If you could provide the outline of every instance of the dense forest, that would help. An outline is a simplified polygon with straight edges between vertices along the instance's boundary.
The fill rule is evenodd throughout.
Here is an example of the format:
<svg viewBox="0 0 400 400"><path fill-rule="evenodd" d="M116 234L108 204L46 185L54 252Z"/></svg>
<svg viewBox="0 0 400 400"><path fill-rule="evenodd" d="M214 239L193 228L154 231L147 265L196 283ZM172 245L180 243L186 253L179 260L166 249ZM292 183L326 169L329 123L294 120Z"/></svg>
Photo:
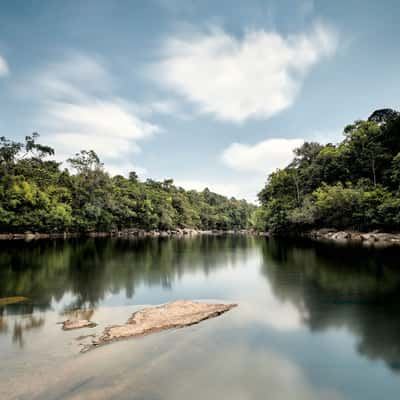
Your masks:
<svg viewBox="0 0 400 400"><path fill-rule="evenodd" d="M344 128L344 141L337 144L322 145L314 142L307 142L295 151L294 159L286 168L275 171L269 177L265 186L259 194L261 206L256 212L255 222L258 229L281 233L293 233L310 229L326 227L340 229L400 231L400 113L389 109L382 109L374 112L366 121L360 120Z"/></svg>
<svg viewBox="0 0 400 400"><path fill-rule="evenodd" d="M139 181L137 174L131 171L128 179L120 175L110 176L94 151L81 151L67 161L70 169L62 168L60 163L52 159L54 152L53 148L38 143L38 133L26 137L23 143L15 142L4 137L0 137L0 233L13 233L30 231L37 232L81 232L119 230L130 228L150 230L166 230L180 228L194 228L206 230L221 230L242 229L249 228L251 217L256 207L243 200L225 197L212 192L206 188L202 192L188 191L174 185L171 178L160 182L149 179L144 182Z"/></svg>
<svg viewBox="0 0 400 400"><path fill-rule="evenodd" d="M119 230L130 228L149 230L169 230L179 228L193 228L205 230L231 230L252 228L273 233L293 233L323 227L340 229L400 231L400 113L389 109L381 109L374 112L366 121L360 120L344 128L344 139L341 143L324 145L314 142L306 142L295 151L293 161L285 168L277 170L270 175L265 186L259 194L260 208L244 201L222 196L205 189L201 192L176 187L172 179L139 181L136 172L129 172L129 178L108 175L95 151L84 150L67 160L69 168L63 168L61 163L53 159L55 149L38 143L38 133L27 136L22 144L3 137L0 138L0 233L45 232L82 232Z"/></svg>

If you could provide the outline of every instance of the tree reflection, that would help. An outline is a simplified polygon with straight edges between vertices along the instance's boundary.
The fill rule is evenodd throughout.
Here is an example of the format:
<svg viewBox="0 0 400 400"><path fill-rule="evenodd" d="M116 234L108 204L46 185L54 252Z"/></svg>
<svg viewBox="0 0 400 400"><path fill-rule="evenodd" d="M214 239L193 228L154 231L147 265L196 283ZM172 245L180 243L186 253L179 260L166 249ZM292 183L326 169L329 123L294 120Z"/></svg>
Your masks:
<svg viewBox="0 0 400 400"><path fill-rule="evenodd" d="M137 287L142 284L149 286L157 285L168 289L185 274L189 274L200 270L207 274L211 271L227 264L234 266L248 255L246 251L255 238L231 235L222 237L204 236L191 239L182 238L134 239L93 239L70 241L43 241L26 243L14 242L0 245L0 297L22 295L30 299L29 304L17 304L7 308L7 313L30 313L34 310L45 310L50 308L52 301L58 301L67 293L73 297L67 309L93 309L109 294L115 294L124 291L128 298L132 298ZM31 311L26 308L31 307Z"/></svg>
<svg viewBox="0 0 400 400"><path fill-rule="evenodd" d="M162 287L168 290L185 275L201 272L206 275L219 268L245 265L248 257L254 257L253 249L259 248L262 255L262 273L268 280L275 296L282 301L288 301L297 307L303 317L303 322L314 332L340 327L348 329L358 338L357 350L371 359L383 360L394 369L400 369L400 276L399 261L400 248L377 249L357 247L338 247L331 244L320 244L305 242L288 242L241 236L227 236L221 237L203 236L192 239L183 238L102 239L0 243L0 297L23 296L30 298L27 302L0 307L0 334L12 335L14 341L20 345L24 345L23 332L43 327L45 312L55 303L69 299L62 311L66 316L79 310L86 318L108 295L122 293L128 298L133 298L138 287L142 285Z"/></svg>
<svg viewBox="0 0 400 400"><path fill-rule="evenodd" d="M14 320L14 323L12 339L13 343L17 344L20 348L24 347L25 342L24 337L24 333L32 330L36 330L40 328L44 325L45 319L43 316L38 317L33 315L25 315Z"/></svg>
<svg viewBox="0 0 400 400"><path fill-rule="evenodd" d="M282 300L289 301L300 309L304 309L307 317L303 320L311 330L318 331L341 327L347 328L359 338L357 346L358 351L369 358L383 360L393 369L400 369L400 320L398 316L400 312L400 273L399 256L400 252L399 248L369 249L361 247L339 247L332 244L322 244L306 242L289 242L269 240L263 243L262 249L264 260L262 271L268 279L276 296Z"/></svg>
<svg viewBox="0 0 400 400"><path fill-rule="evenodd" d="M24 332L40 328L45 322L43 311L50 310L53 302L59 302L66 294L73 298L60 314L69 317L89 319L97 305L109 294L115 294L125 291L126 297L133 298L137 287L142 284L149 286L157 285L168 289L184 275L200 270L207 274L211 271L227 264L234 265L244 259L252 238L228 236L226 237L213 237L154 239L149 238L128 240L124 239L93 239L70 241L52 241L0 243L0 297L23 295L29 299L27 302L0 307L0 334L12 334L12 341L20 347L24 347ZM41 312L40 317L35 316L37 312ZM6 318L8 314L12 319Z"/></svg>

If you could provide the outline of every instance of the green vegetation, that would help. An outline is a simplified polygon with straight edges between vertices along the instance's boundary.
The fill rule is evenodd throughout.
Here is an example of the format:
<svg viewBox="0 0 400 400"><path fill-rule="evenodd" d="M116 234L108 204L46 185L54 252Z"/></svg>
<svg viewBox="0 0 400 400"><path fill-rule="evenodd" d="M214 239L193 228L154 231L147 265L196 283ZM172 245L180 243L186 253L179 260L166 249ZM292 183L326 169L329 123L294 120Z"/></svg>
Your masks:
<svg viewBox="0 0 400 400"><path fill-rule="evenodd" d="M305 143L295 151L295 159L285 168L274 172L270 175L266 185L258 195L262 206L255 212L255 223L258 229L281 233L296 232L314 228L331 227L329 228L362 230L378 229L390 231L400 231L400 113L387 109L375 111L367 121L357 121L344 129L345 138L341 143L322 145L318 143Z"/></svg>
<svg viewBox="0 0 400 400"><path fill-rule="evenodd" d="M79 232L117 230L132 228L151 230L155 229L166 230L179 228L216 229L220 230L245 229L250 226L250 218L256 207L243 200L230 199L212 192L206 188L202 192L188 191L173 185L171 178L162 182L151 180L140 182L135 172L131 172L128 179L119 175L111 177L104 169L103 165L94 151L81 151L67 161L74 173L70 173L68 169L61 169L61 164L51 159L55 152L52 148L36 143L39 135L35 133L31 136L27 136L24 143L19 143L9 140L4 137L0 137L0 232L11 233L30 231L45 232Z"/></svg>

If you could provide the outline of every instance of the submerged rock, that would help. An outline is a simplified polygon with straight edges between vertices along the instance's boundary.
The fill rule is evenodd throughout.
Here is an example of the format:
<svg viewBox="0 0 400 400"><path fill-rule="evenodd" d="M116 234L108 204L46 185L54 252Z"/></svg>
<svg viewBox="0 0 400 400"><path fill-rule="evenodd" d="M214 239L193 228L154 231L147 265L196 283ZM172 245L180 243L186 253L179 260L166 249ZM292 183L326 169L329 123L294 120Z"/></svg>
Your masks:
<svg viewBox="0 0 400 400"><path fill-rule="evenodd" d="M28 298L20 296L12 296L14 297L10 297L0 298L0 306L3 306L16 303L23 302L28 300Z"/></svg>
<svg viewBox="0 0 400 400"><path fill-rule="evenodd" d="M117 340L146 335L152 333L174 328L180 328L196 324L204 320L216 317L224 313L237 306L237 304L214 304L180 300L160 306L146 308L142 310L135 312L127 322L126 324L122 325L107 327L100 338L93 342L93 346L97 346Z"/></svg>
<svg viewBox="0 0 400 400"><path fill-rule="evenodd" d="M90 328L95 327L98 325L95 323L85 319L83 320L67 320L62 322L62 329L65 330L70 330L84 328L88 327Z"/></svg>
<svg viewBox="0 0 400 400"><path fill-rule="evenodd" d="M81 341L85 340L89 338L94 338L97 336L94 334L87 334L89 335L84 335L76 337L75 340L77 341Z"/></svg>

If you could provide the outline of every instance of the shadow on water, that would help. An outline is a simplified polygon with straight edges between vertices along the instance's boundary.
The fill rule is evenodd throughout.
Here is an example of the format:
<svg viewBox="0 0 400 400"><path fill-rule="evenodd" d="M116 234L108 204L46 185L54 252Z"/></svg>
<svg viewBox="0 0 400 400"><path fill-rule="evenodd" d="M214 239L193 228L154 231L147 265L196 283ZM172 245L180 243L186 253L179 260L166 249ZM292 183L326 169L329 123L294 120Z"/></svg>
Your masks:
<svg viewBox="0 0 400 400"><path fill-rule="evenodd" d="M357 351L372 360L382 360L393 370L400 370L400 296L400 248L375 249L358 246L342 246L304 241L287 241L268 240L262 244L263 261L262 272L271 284L275 296L284 301L289 301L306 315L304 322L311 331L327 331L333 328L345 328L357 338Z"/></svg>

